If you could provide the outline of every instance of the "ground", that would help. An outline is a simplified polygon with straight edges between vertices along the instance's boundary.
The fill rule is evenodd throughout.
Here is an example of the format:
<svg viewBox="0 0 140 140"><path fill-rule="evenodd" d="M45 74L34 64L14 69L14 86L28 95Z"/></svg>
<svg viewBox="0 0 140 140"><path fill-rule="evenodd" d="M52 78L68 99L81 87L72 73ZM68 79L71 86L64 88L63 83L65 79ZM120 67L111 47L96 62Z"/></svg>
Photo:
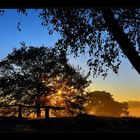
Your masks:
<svg viewBox="0 0 140 140"><path fill-rule="evenodd" d="M28 120L24 118L25 119L19 119L16 117L1 117L0 120L0 133L46 133L71 133L78 133L76 132L85 133L99 133L97 132L110 133L114 132L116 133L120 132L123 133L127 132L132 133L140 133L140 118L126 117L119 118L107 117L100 117L88 115L84 114L86 115L79 115L75 117L65 118L58 118L40 119Z"/></svg>

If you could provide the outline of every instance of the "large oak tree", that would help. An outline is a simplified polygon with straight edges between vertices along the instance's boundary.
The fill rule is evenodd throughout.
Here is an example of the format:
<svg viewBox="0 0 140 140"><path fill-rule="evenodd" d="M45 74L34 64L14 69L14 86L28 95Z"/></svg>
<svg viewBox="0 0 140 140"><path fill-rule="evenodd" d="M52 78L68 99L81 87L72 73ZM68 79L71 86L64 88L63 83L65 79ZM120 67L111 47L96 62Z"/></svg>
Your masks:
<svg viewBox="0 0 140 140"><path fill-rule="evenodd" d="M0 62L0 88L1 104L13 104L36 105L37 107L37 115L39 118L41 114L40 106L43 105L47 105L44 103L44 99L48 96L56 93L62 88L64 84L70 89L72 88L79 91L79 92L83 94L84 88L88 86L90 82L86 79L89 77L83 73L80 72L80 69L75 68L68 63L68 60L65 53L56 51L54 48L48 48L43 46L41 47L35 47L31 46L27 47L25 43L21 43L21 48L19 49L14 49L12 53L8 54L8 56L2 60ZM79 96L78 95L77 91L73 94L75 95ZM72 99L66 99L70 101ZM67 92L66 95L67 97Z"/></svg>

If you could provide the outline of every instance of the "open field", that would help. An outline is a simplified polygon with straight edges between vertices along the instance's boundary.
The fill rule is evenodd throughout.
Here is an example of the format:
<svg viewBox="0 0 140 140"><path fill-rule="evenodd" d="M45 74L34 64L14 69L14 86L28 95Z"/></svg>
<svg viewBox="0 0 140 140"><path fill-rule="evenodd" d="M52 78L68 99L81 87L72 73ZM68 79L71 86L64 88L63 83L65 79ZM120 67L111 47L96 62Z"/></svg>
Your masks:
<svg viewBox="0 0 140 140"><path fill-rule="evenodd" d="M69 133L83 132L88 133L93 132L91 133L102 132L109 133L113 132L118 133L116 132L126 133L124 132L140 133L140 118L126 117L121 118L105 117L99 117L87 115L79 115L79 116L71 118L50 118L46 120L44 119L39 119L29 120L25 119L19 120L18 118L14 117L6 117L8 118L2 117L0 119L0 133L25 133L23 132L30 133L49 133L53 132L60 133L70 132Z"/></svg>

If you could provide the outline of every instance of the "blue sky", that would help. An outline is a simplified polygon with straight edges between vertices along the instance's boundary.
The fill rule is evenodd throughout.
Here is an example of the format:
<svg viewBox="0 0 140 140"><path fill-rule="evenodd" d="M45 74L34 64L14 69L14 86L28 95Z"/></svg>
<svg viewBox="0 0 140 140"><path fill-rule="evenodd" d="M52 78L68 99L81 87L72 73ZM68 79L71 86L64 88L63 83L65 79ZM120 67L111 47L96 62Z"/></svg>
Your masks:
<svg viewBox="0 0 140 140"><path fill-rule="evenodd" d="M57 40L59 38L59 34L55 33L49 37L48 33L47 28L41 26L41 21L34 10L30 11L28 16L25 16L21 14L18 14L14 9L10 9L2 16L0 16L0 26L1 30L0 39L0 59L4 58L7 54L11 52L13 48L17 48L20 47L20 42L24 41L27 45L38 46L45 45L49 47L54 45L54 44ZM104 81L102 77L93 78L91 76L90 78L93 82L90 87L92 90L104 90L110 92L116 100L124 101L133 100L139 100L140 102L140 77L138 73L137 73L134 68L133 70L131 65L127 59L123 59L122 62L118 75L113 74L115 73L110 72L108 77L107 77ZM75 65L80 65L83 69L83 70L87 71L88 69L86 65L85 56L76 59L71 56L70 59L70 63L74 64ZM21 27L22 31L20 33L17 29L17 24L19 20L21 23Z"/></svg>
<svg viewBox="0 0 140 140"><path fill-rule="evenodd" d="M1 58L5 57L7 53L11 52L14 47L18 48L20 43L20 42L24 41L27 45L40 46L42 45L53 46L54 44L57 40L59 36L57 33L55 33L51 36L49 36L46 28L42 26L41 25L41 21L37 16L37 15L36 11L33 10L29 11L29 16L25 16L21 14L18 14L15 9L8 9L3 16L0 16L0 25L1 29L0 40L1 44L0 51L0 58ZM22 31L20 33L17 29L17 24L20 20L21 24L20 28L21 26Z"/></svg>

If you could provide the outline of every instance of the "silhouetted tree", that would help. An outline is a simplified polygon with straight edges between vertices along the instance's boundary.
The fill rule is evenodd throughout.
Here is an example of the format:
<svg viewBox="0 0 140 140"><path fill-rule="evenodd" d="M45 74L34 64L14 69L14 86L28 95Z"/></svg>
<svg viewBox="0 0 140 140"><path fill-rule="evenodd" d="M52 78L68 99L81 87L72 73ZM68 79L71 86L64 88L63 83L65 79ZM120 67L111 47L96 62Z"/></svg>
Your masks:
<svg viewBox="0 0 140 140"><path fill-rule="evenodd" d="M121 62L121 57L125 55L129 60L133 66L137 71L140 75L140 58L139 54L140 50L139 43L140 45L139 38L139 26L140 18L139 20L140 11L139 9L133 8L124 9L120 8L105 8L101 9L101 8L97 9L87 8L83 9L77 8L70 9L66 8L53 9L49 8L51 9L44 10L39 14L42 19L42 25L47 26L50 32L57 31L61 34L62 38L58 40L57 45L59 49L65 50L69 47L71 48L71 52L75 54L89 52L89 59L87 62L88 66L93 70L93 75L101 75L105 77L107 74L108 68L112 69L116 74L118 71L118 69Z"/></svg>
<svg viewBox="0 0 140 140"><path fill-rule="evenodd" d="M107 92L103 91L96 91L92 92L88 92L87 94L88 98L86 109L88 114L89 113L91 112L93 114L103 116L113 116L117 117L122 116L127 116L129 114L128 109L128 103L126 102L121 102L115 101L111 94Z"/></svg>
<svg viewBox="0 0 140 140"><path fill-rule="evenodd" d="M77 71L77 69L70 65L67 60L66 55L64 52L57 51L54 49L50 49L46 47L31 47L33 46L28 47L24 44L26 43L21 43L21 48L19 49L14 49L12 53L8 54L8 56L0 62L0 85L1 97L5 97L1 101L2 103L15 104L36 105L37 107L37 115L39 118L41 114L40 105L44 104L44 99L45 97L58 92L58 90L62 87L65 80L67 80L67 84L69 88L73 87L73 89L77 89L82 92L85 87L88 86L89 82L87 79L88 75L86 76Z"/></svg>
<svg viewBox="0 0 140 140"><path fill-rule="evenodd" d="M58 49L66 51L69 50L77 56L79 53L83 53L88 52L89 54L89 59L87 60L87 64L90 69L88 70L93 70L93 76L101 75L106 78L109 69L113 69L113 72L117 73L121 62L121 57L127 57L132 65L137 71L140 75L140 55L139 57L140 49L140 35L139 37L140 9L138 8L56 8L58 9L52 8L47 9L42 9L38 10L39 16L42 20L41 24L46 27L51 35L55 31L60 32L61 37L56 44L56 46ZM28 9L20 8L16 11L25 15L28 15ZM17 28L21 31L20 27L20 23L19 21ZM1 10L2 15L5 10Z"/></svg>

